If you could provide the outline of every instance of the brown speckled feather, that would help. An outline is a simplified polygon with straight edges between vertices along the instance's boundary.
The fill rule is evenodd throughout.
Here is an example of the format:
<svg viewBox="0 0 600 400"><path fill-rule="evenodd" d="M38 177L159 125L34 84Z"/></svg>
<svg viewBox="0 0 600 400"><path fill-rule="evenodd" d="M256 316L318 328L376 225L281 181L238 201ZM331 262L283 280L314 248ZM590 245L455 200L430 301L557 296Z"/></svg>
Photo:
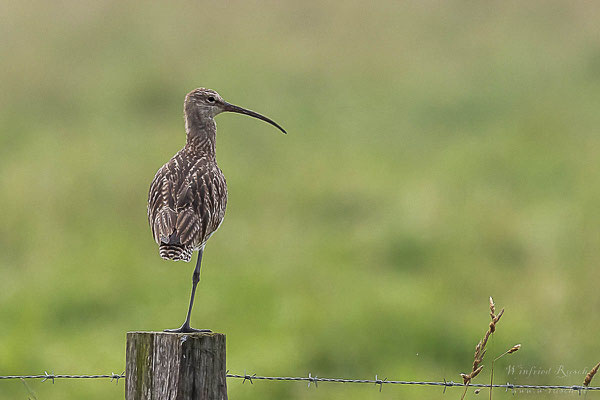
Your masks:
<svg viewBox="0 0 600 400"><path fill-rule="evenodd" d="M148 202L148 217L155 241L159 244L160 256L167 259L190 261L192 252L203 248L207 240L217 229L224 218L227 200L227 190L225 178L217 165L213 154L205 150L215 147L205 142L203 143L196 142L189 143L168 162L159 169L150 187Z"/></svg>

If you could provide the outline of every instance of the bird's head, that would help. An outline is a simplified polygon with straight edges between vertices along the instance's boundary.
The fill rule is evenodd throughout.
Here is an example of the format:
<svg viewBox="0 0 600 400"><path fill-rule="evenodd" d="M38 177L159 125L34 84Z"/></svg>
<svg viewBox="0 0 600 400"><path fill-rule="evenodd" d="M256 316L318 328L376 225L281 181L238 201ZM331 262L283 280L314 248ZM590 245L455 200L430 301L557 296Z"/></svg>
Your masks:
<svg viewBox="0 0 600 400"><path fill-rule="evenodd" d="M187 94L184 105L184 111L187 117L194 115L202 119L211 119L223 112L233 112L248 115L260 119L273 125L279 129L284 133L288 133L282 127L272 120L258 113L226 102L216 91L204 88L198 88Z"/></svg>

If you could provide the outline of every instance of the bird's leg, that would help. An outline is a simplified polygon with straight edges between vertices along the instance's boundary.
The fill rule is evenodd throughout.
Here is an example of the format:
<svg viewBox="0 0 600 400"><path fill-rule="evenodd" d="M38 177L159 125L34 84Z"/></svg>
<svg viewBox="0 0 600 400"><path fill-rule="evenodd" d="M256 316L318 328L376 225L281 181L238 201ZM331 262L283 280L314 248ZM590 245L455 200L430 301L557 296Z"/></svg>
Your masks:
<svg viewBox="0 0 600 400"><path fill-rule="evenodd" d="M200 279L200 269L203 252L203 249L201 249L198 254L197 263L193 274L192 283L193 284L192 289L189 307L186 320L180 328L176 329L168 329L164 332L182 333L201 332L212 332L208 329L195 329L190 327L190 322L192 309L197 285Z"/></svg>

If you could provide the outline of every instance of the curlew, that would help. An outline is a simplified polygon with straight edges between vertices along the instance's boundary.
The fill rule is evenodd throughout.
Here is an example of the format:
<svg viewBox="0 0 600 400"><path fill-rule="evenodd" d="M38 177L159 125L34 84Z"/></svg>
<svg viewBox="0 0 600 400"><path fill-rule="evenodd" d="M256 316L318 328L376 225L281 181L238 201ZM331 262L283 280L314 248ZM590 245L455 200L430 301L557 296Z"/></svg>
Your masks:
<svg viewBox="0 0 600 400"><path fill-rule="evenodd" d="M186 95L184 106L186 137L186 145L158 170L150 186L148 201L148 217L154 238L159 247L160 256L164 259L190 262L194 250L198 252L197 262L192 277L192 290L186 320L180 328L165 331L170 332L211 332L207 329L195 329L190 327L190 319L197 285L199 281L202 256L207 241L222 223L225 214L227 199L227 187L225 178L217 164L215 152L216 132L215 116L223 112L232 112L248 115L270 123L285 133L287 132L274 121L260 114L228 103L214 90L197 88Z"/></svg>

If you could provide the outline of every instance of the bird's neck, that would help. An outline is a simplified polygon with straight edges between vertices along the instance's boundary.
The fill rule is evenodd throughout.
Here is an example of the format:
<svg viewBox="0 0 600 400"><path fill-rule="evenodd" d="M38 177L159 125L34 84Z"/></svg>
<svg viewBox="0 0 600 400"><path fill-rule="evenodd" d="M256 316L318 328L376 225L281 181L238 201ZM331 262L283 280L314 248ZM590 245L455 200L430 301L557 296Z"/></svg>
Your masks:
<svg viewBox="0 0 600 400"><path fill-rule="evenodd" d="M186 133L187 137L185 146L194 152L209 156L211 158L215 158L216 132L216 125L214 119L211 117L197 116L187 116L186 121Z"/></svg>

